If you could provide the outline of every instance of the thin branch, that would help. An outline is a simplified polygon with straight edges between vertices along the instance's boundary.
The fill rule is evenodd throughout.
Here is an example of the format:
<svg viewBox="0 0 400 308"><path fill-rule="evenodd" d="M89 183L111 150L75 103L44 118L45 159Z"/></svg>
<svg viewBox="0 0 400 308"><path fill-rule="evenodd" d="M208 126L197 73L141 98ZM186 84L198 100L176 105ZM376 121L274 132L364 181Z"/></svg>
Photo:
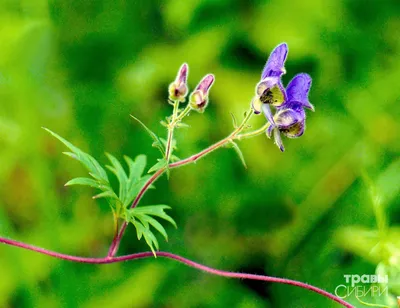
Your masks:
<svg viewBox="0 0 400 308"><path fill-rule="evenodd" d="M330 299L348 308L355 308L355 307L336 296L328 292L308 284L293 280L262 275L232 272L215 269L195 262L175 254L164 252L156 252L156 256L172 259L188 266L214 275L231 278L255 280L291 285L303 288L312 291ZM145 252L116 257L95 258L72 256L55 252L17 241L0 237L0 243L17 247L60 259L76 262L92 264L107 264L139 259L153 257L153 252Z"/></svg>
<svg viewBox="0 0 400 308"><path fill-rule="evenodd" d="M238 137L238 135L244 128L246 124L249 120L253 113L251 108L246 114L245 117L239 127L238 127L227 137L214 144L200 152L191 156L187 158L174 163L169 164L168 167L170 169L176 168L194 162L212 152L222 146L228 143L232 140ZM144 194L150 186L153 183L162 175L167 168L165 167L158 170L146 183L142 188L132 203L131 208L136 207ZM112 242L108 252L107 257L114 257L117 252L128 223L125 220L122 224L117 236L115 236Z"/></svg>

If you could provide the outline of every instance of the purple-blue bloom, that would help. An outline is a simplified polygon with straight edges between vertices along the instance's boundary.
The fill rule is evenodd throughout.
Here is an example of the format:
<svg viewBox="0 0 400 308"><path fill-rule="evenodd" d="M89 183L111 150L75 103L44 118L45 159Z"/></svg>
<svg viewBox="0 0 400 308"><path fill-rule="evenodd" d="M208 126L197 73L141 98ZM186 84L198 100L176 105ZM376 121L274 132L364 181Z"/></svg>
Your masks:
<svg viewBox="0 0 400 308"><path fill-rule="evenodd" d="M274 136L275 142L282 151L284 151L283 143L280 137L279 133L283 133L286 137L293 138L299 137L304 134L306 114L303 108L307 108L314 111L313 105L309 102L308 95L312 82L311 78L308 74L302 73L295 76L290 82L286 89L287 99L281 106L277 107L277 111L274 116L275 124L270 126L267 131L269 138L274 130ZM266 113L265 115L268 120L268 116Z"/></svg>
<svg viewBox="0 0 400 308"><path fill-rule="evenodd" d="M283 133L286 137L293 138L299 137L304 133L305 127L305 113L304 108L314 111L314 106L308 101L308 95L311 85L311 78L308 74L302 73L295 76L289 83L285 90L281 80L282 75L286 73L284 66L288 53L288 47L286 43L281 43L272 51L263 69L260 82L256 85L256 94L252 101L252 108L255 114L263 112L270 125L266 132L269 139L274 132L275 142L283 152L284 148L281 138L280 133ZM272 114L270 106L276 107L276 111L275 115Z"/></svg>
<svg viewBox="0 0 400 308"><path fill-rule="evenodd" d="M286 89L287 97L287 102L283 103L279 108L289 107L294 104L299 104L303 107L314 111L314 106L308 101L308 96L312 81L311 77L307 73L302 73L295 76L289 83Z"/></svg>
<svg viewBox="0 0 400 308"><path fill-rule="evenodd" d="M275 48L271 53L261 74L261 79L256 88L256 94L252 101L252 106L254 113L259 114L262 110L271 124L274 124L274 120L269 105L277 107L284 103L286 100L286 92L281 81L281 77L285 72L284 64L288 53L288 47L286 43L282 43Z"/></svg>

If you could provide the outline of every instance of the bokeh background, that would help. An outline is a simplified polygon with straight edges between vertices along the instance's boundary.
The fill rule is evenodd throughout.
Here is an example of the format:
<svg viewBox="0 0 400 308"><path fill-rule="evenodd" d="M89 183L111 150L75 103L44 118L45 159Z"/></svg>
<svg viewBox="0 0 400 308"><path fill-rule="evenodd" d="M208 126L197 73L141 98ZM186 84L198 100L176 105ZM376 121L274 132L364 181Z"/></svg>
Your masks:
<svg viewBox="0 0 400 308"><path fill-rule="evenodd" d="M285 84L298 72L307 72L314 78L309 100L316 106L316 113L308 112L306 134L299 139L285 140L286 152L282 153L263 135L240 143L249 168L245 170L232 149L222 149L195 164L173 171L168 182L165 176L156 183L157 190L149 191L142 200L141 205L165 203L172 206L171 214L180 226L177 230L166 224L171 240L166 244L160 237L161 248L220 269L280 276L304 281L333 292L336 286L345 283L343 274L389 274L390 296L362 297L362 300L394 306L393 296L400 294L400 158L400 16L399 0L368 1L354 0L272 1L184 0L151 1L105 0L68 1L60 0L0 0L0 235L61 252L83 256L105 256L113 235L113 223L108 204L90 199L94 192L87 188L62 186L71 178L85 175L86 171L76 162L60 153L66 149L40 127L49 127L106 164L105 150L117 156L146 154L152 165L159 155L147 135L128 115L134 114L159 134L166 134L159 122L171 113L166 90L182 62L190 64L189 83L192 89L204 74L212 72L217 76L211 92L211 103L204 114L191 114L187 121L191 128L177 131L178 156L187 157L229 134L232 129L230 111L240 117L248 107L269 52L280 42L287 42L290 50L283 79ZM102 266L76 264L2 245L0 249L0 307L339 307L335 303L308 291L291 286L227 279L206 274L169 260L159 258ZM143 241L138 243L134 229L129 227L119 254L148 250ZM252 122L255 128L265 123L262 116ZM353 296L348 300L358 307L363 307Z"/></svg>

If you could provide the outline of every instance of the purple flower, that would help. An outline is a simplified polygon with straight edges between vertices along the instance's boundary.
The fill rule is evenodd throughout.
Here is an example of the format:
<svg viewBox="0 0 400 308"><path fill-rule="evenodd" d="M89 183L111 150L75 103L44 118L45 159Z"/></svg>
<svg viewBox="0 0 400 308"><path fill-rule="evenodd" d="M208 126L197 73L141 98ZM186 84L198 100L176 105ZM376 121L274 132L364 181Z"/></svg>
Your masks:
<svg viewBox="0 0 400 308"><path fill-rule="evenodd" d="M271 53L261 74L261 80L256 87L256 94L252 101L252 106L254 113L259 114L262 110L270 123L274 126L274 120L271 112L270 105L277 107L281 106L286 100L286 92L281 81L281 76L286 73L284 65L288 52L288 47L286 43L282 43L275 48Z"/></svg>
<svg viewBox="0 0 400 308"><path fill-rule="evenodd" d="M284 63L286 60L288 52L288 47L286 43L282 43L276 47L275 48L271 53L262 72L261 79L265 79L267 77L281 77L284 73L285 75L286 71L284 67Z"/></svg>
<svg viewBox="0 0 400 308"><path fill-rule="evenodd" d="M287 102L278 108L285 108L290 107L294 105L299 105L310 110L314 111L314 106L308 101L308 96L312 81L311 77L307 73L302 73L295 76L289 83L286 89L287 97Z"/></svg>
<svg viewBox="0 0 400 308"><path fill-rule="evenodd" d="M189 100L191 108L198 111L199 112L203 113L208 104L208 97L209 91L214 82L215 78L213 74L208 74L200 81L196 88L192 93Z"/></svg>
<svg viewBox="0 0 400 308"><path fill-rule="evenodd" d="M306 117L304 108L314 111L314 106L308 101L308 95L311 85L311 77L307 74L303 73L295 76L290 82L286 89L287 99L281 106L277 107L277 111L274 116L275 124L268 127L267 134L269 138L274 131L274 136L275 142L282 151L284 151L284 147L280 135L282 132L286 137L293 138L299 137L304 134L305 126L305 121ZM269 115L265 114L267 120Z"/></svg>
<svg viewBox="0 0 400 308"><path fill-rule="evenodd" d="M169 89L169 98L174 101L179 101L183 102L188 92L187 82L188 70L189 70L188 66L185 62L180 68L174 82L170 84Z"/></svg>

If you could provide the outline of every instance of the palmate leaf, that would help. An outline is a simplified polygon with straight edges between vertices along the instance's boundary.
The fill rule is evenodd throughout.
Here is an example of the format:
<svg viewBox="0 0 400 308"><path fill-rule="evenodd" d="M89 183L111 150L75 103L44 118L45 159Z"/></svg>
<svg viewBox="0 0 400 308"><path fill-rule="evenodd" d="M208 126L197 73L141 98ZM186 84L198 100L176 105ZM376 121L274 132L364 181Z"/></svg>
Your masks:
<svg viewBox="0 0 400 308"><path fill-rule="evenodd" d="M124 207L128 207L128 206L134 199L150 177L150 175L146 175L142 177L146 164L147 160L145 155L140 155L136 157L134 162L129 156L124 156L127 165L129 169L129 174L126 173L121 164L115 157L108 153L107 152L107 156L111 162L112 166L107 166L108 169L115 174L119 182L119 192L118 197Z"/></svg>
<svg viewBox="0 0 400 308"><path fill-rule="evenodd" d="M89 172L91 176L100 182L108 185L109 181L106 172L97 161L90 155L84 152L60 136L50 130L46 128L42 128L44 129L60 141L73 152L64 152L64 154L73 158L79 161L86 167Z"/></svg>
<svg viewBox="0 0 400 308"><path fill-rule="evenodd" d="M119 161L113 155L106 153L111 165L105 166L117 177L119 184L118 194L115 193L111 186L106 172L94 158L51 131L46 129L50 133L68 147L72 151L65 154L79 161L87 168L91 177L80 177L72 179L65 184L66 186L77 185L89 186L102 191L92 198L110 198L115 200L112 206L113 212L135 226L139 240L143 237L155 256L155 251L159 249L159 245L157 239L153 233L152 229L156 230L168 241L168 237L166 231L159 221L155 218L160 218L165 220L176 226L175 222L165 211L170 206L162 205L155 205L136 208L128 209L129 205L148 181L151 175L142 176L146 167L146 156L140 154L134 161L130 157L124 156L128 171L128 173ZM161 159L159 165L161 168L166 165L165 159ZM158 167L153 166L153 168L158 169Z"/></svg>
<svg viewBox="0 0 400 308"><path fill-rule="evenodd" d="M65 186L80 185L88 186L96 188L103 192L93 197L94 198L101 198L106 197L114 199L118 199L116 194L115 194L110 185L108 177L106 172L97 161L97 160L90 155L84 152L57 134L46 128L43 128L49 133L60 141L69 148L72 152L63 152L68 156L79 161L89 172L89 175L93 177L93 178L78 177L71 180L66 183Z"/></svg>
<svg viewBox="0 0 400 308"><path fill-rule="evenodd" d="M155 248L157 251L159 246L157 240L152 231L149 227L152 227L162 234L166 241L168 241L168 237L165 229L153 216L166 220L176 227L176 223L169 215L165 213L164 209L169 209L170 207L166 205L154 205L150 206L144 206L126 210L126 220L134 225L136 229L139 241L143 235L146 242L151 249L155 256Z"/></svg>

